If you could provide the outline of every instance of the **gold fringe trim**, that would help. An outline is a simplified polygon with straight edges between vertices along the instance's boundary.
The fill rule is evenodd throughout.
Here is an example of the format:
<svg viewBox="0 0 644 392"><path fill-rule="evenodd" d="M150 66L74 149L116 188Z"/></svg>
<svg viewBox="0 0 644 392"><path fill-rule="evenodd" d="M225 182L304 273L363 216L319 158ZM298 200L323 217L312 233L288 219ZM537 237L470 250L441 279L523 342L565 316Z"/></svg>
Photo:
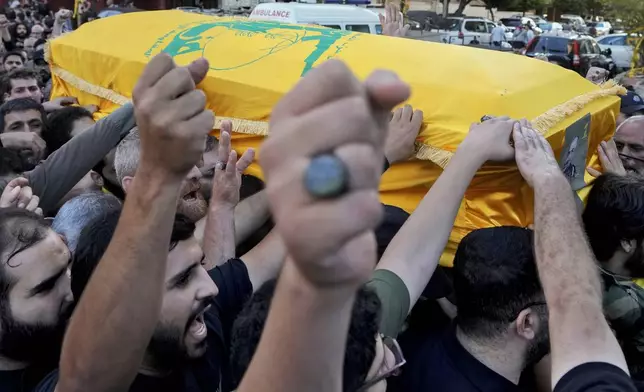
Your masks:
<svg viewBox="0 0 644 392"><path fill-rule="evenodd" d="M610 80L600 85L601 90L596 90L576 97L568 101L549 110L531 121L535 130L546 136L547 132L557 124L578 111L582 109L588 104L595 100L609 96L626 94L626 89L612 80ZM422 160L429 160L444 169L447 165L452 157L454 153L429 145L416 142L415 146L416 158Z"/></svg>
<svg viewBox="0 0 644 392"><path fill-rule="evenodd" d="M600 85L601 89L576 97L549 110L532 121L533 125L537 131L544 135L553 127L561 121L578 111L594 100L609 96L626 94L626 89L611 80ZM52 64L50 41L45 44L45 57L50 65L51 72L58 77L81 91L94 95L120 105L126 104L130 99L112 90L88 82L69 72ZM268 135L268 122L216 116L214 128L219 130L223 121L232 121L234 132L252 135L263 136ZM453 156L452 152L427 144L415 142L415 157L420 160L430 161L444 169Z"/></svg>
<svg viewBox="0 0 644 392"><path fill-rule="evenodd" d="M220 116L216 115L215 120L214 129L220 129L222 121L228 121L232 122L234 132L239 133L258 136L268 136L268 122L249 120L235 118L225 117Z"/></svg>
<svg viewBox="0 0 644 392"><path fill-rule="evenodd" d="M447 165L454 153L433 146L424 144L416 141L415 146L415 155L417 159L422 160L428 160L434 163L444 169Z"/></svg>
<svg viewBox="0 0 644 392"><path fill-rule="evenodd" d="M551 109L545 113L535 118L532 122L533 128L545 136L549 129L550 129L563 120L583 108L588 104L595 100L609 96L626 94L626 89L612 80L610 80L600 85L600 90L593 91L574 98L562 104Z"/></svg>

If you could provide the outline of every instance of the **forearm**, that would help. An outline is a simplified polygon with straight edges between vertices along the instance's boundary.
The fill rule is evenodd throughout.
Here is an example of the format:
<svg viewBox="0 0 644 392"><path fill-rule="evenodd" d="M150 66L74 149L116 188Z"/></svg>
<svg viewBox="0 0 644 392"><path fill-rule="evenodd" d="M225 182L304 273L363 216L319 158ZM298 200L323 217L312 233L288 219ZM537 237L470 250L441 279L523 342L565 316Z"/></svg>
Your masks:
<svg viewBox="0 0 644 392"><path fill-rule="evenodd" d="M535 250L537 266L548 306L550 336L552 352L552 385L556 385L563 375L575 367L586 362L609 362L628 372L627 366L620 348L603 315L601 286L597 266L585 237L569 183L562 174L558 173L535 183Z"/></svg>
<svg viewBox="0 0 644 392"><path fill-rule="evenodd" d="M11 42L12 39L9 31L6 27L1 30L1 34L3 42L6 43ZM9 48L6 49L9 50Z"/></svg>
<svg viewBox="0 0 644 392"><path fill-rule="evenodd" d="M556 173L545 178L535 185L535 251L539 273L550 311L567 311L571 308L576 308L579 301L593 303L600 307L602 296L598 270L592 253L587 243L570 186L563 174Z"/></svg>
<svg viewBox="0 0 644 392"><path fill-rule="evenodd" d="M395 273L404 281L409 291L411 308L415 304L433 274L448 240L464 194L474 176L484 160L477 157L477 152L463 145L456 153L445 170L439 177L413 213L389 244L378 265L378 269L388 269Z"/></svg>
<svg viewBox="0 0 644 392"><path fill-rule="evenodd" d="M63 27L63 23L60 23L57 21L56 20L52 29L52 38L60 37L59 36L63 34L62 33Z"/></svg>
<svg viewBox="0 0 644 392"><path fill-rule="evenodd" d="M289 391L325 392L342 391L343 367L347 336L355 294L355 290L333 288L325 291L321 291L310 286L299 276L297 270L291 263L287 262L273 297L271 307L259 345L238 390L239 392L272 391L278 392Z"/></svg>
<svg viewBox="0 0 644 392"><path fill-rule="evenodd" d="M134 379L158 320L162 299L162 288L165 275L167 255L180 184L180 180L169 181L162 176L152 174L154 169L148 170L141 168L137 173L125 204L114 236L105 254L98 265L74 313L64 342L60 366L60 378L58 391L86 391L90 385L93 392L127 390Z"/></svg>
<svg viewBox="0 0 644 392"><path fill-rule="evenodd" d="M235 240L234 206L222 205L212 201L209 209L203 240L203 247L205 258L205 269L209 270L224 263L228 260L235 257L235 251L236 247Z"/></svg>
<svg viewBox="0 0 644 392"><path fill-rule="evenodd" d="M109 116L102 119L89 129L71 140L50 156L33 170L27 174L34 192L40 197L40 205L44 212L53 210L58 202L98 163L112 150L135 124L132 104L127 104L120 108Z"/></svg>
<svg viewBox="0 0 644 392"><path fill-rule="evenodd" d="M250 280L253 286L254 291L258 290L265 282L278 276L281 269L287 256L286 249L284 244L278 232L274 228L263 240L247 253L241 257L242 261L246 264L248 271Z"/></svg>
<svg viewBox="0 0 644 392"><path fill-rule="evenodd" d="M260 226L266 222L270 215L266 194L263 190L241 201L235 209L235 240L236 244L240 244L256 231Z"/></svg>

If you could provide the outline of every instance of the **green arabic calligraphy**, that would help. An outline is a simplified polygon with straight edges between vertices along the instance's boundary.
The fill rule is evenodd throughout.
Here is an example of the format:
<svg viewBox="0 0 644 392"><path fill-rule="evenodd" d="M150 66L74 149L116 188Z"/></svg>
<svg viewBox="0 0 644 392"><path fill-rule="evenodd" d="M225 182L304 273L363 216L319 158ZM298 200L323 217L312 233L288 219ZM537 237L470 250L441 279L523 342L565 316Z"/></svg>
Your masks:
<svg viewBox="0 0 644 392"><path fill-rule="evenodd" d="M259 56L247 62L230 67L224 68L210 67L216 70L225 70L239 68L258 61L268 56L301 42L317 41L315 48L304 60L303 75L310 70L313 66L324 54L330 48L340 39L352 33L348 31L331 29L321 27L283 24L278 22L260 21L227 20L223 21L201 23L187 27L175 35L162 51L168 53L173 57L196 52L203 51L212 40L216 39L217 35L206 36L206 32L218 27L223 27L231 30L253 34L264 34L276 39L277 43Z"/></svg>

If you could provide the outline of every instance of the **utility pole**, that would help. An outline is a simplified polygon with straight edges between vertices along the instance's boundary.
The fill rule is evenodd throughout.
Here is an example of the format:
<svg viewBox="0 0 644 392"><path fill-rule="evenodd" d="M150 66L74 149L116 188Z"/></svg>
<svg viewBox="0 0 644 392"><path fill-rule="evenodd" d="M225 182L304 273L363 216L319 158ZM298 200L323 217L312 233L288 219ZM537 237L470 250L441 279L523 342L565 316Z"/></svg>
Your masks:
<svg viewBox="0 0 644 392"><path fill-rule="evenodd" d="M443 18L447 18L449 14L449 0L443 0Z"/></svg>

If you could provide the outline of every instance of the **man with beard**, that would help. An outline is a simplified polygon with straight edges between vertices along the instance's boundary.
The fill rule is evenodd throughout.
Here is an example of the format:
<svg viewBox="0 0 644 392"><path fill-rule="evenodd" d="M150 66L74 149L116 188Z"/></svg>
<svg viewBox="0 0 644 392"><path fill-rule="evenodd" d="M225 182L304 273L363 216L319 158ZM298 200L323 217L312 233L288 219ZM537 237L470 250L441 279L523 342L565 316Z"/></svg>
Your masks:
<svg viewBox="0 0 644 392"><path fill-rule="evenodd" d="M181 188L177 211L198 224L195 235L201 242L205 225L205 217L208 211L208 205L202 193L200 180L202 175L198 167L194 166L185 177ZM239 203L235 210L235 232L236 244L240 243L249 236L267 220L269 213L265 193L261 191ZM114 166L118 181L125 193L127 194L135 177L136 171L139 165L141 140L139 132L136 127L117 147L114 162ZM224 128L231 129L230 124Z"/></svg>
<svg viewBox="0 0 644 392"><path fill-rule="evenodd" d="M644 116L641 115L637 116L633 116L625 120L617 129L614 138L617 149L625 169L629 173L644 174Z"/></svg>
<svg viewBox="0 0 644 392"><path fill-rule="evenodd" d="M644 290L631 280L644 278L644 202L644 180L633 175L621 176L613 174L606 174L597 178L590 193L583 217L584 226L592 249L601 266L601 273L604 285L603 305L606 317L622 344L632 377L644 382L644 305Z"/></svg>
<svg viewBox="0 0 644 392"><path fill-rule="evenodd" d="M533 250L533 234L531 230L518 227L495 227L476 230L465 236L459 245L454 260L454 287L458 309L456 324L441 332L427 332L425 336L407 341L401 337L401 345L408 361L399 380L399 390L410 391L427 391L441 385L440 391L477 392L520 391L519 383L523 370L536 363L549 352L548 312L537 272Z"/></svg>
<svg viewBox="0 0 644 392"><path fill-rule="evenodd" d="M15 69L20 69L24 68L24 64L26 60L20 52L16 51L12 51L5 53L2 59L2 63L4 71L9 72Z"/></svg>
<svg viewBox="0 0 644 392"><path fill-rule="evenodd" d="M31 170L45 157L46 151L46 146L41 136L45 128L46 113L41 105L28 98L24 98L11 101L0 106L0 139L3 146L13 150L20 156L25 170Z"/></svg>
<svg viewBox="0 0 644 392"><path fill-rule="evenodd" d="M70 253L63 239L50 228L48 224L41 216L23 209L6 208L0 210L0 387L3 392L17 392L30 391L55 364L58 358L59 348L73 299L68 271L70 260Z"/></svg>
<svg viewBox="0 0 644 392"><path fill-rule="evenodd" d="M206 271L210 251L203 251L194 236L195 225L190 219L175 215L184 180L201 158L206 137L214 123L213 113L205 109L205 94L194 88L208 72L208 61L200 59L183 68L176 67L169 55L159 54L149 63L132 94L141 138L141 162L132 181L121 215L112 213L88 227L82 234L76 249L72 274L74 291L83 293L72 318L65 341L60 362L60 378L54 373L38 387L37 391L53 391L57 386L62 391L205 391L228 390L228 354L226 341L232 321L252 290L277 275L284 254L283 245L278 252L263 247L243 260L234 259ZM251 163L230 151L225 171L218 165L218 177L223 175L212 204L231 210L238 199L240 178L236 166ZM270 253L279 254L279 263L272 263ZM233 238L233 233L222 233L222 238ZM230 193L218 192L225 187Z"/></svg>

